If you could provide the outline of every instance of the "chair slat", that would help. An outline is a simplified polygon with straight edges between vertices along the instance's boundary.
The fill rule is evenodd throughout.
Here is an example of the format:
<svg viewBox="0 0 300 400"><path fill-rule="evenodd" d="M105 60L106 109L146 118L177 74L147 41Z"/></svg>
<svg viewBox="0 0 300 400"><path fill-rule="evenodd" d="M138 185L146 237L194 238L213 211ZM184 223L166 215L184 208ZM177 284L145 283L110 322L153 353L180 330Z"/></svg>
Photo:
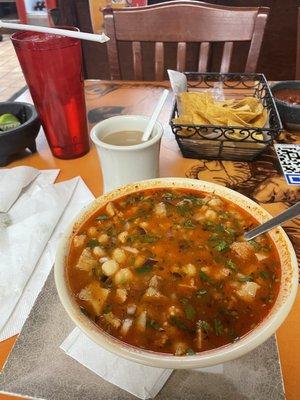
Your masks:
<svg viewBox="0 0 300 400"><path fill-rule="evenodd" d="M121 78L119 59L117 43L115 32L114 20L113 11L112 9L108 9L105 15L105 27L106 33L110 39L107 43L107 47L108 59L110 67L110 74L112 80L120 80Z"/></svg>
<svg viewBox="0 0 300 400"><path fill-rule="evenodd" d="M247 58L245 69L245 73L251 73L256 71L259 56L263 38L265 28L268 17L268 12L258 14L255 22L253 34Z"/></svg>
<svg viewBox="0 0 300 400"><path fill-rule="evenodd" d="M211 46L209 42L203 42L200 44L199 57L198 68L198 72L207 72L208 63L210 52Z"/></svg>
<svg viewBox="0 0 300 400"><path fill-rule="evenodd" d="M185 70L186 58L186 43L184 42L178 42L177 49L177 70L181 72L182 72Z"/></svg>
<svg viewBox="0 0 300 400"><path fill-rule="evenodd" d="M160 81L162 81L164 78L164 46L163 42L156 42L155 45L155 80Z"/></svg>
<svg viewBox="0 0 300 400"><path fill-rule="evenodd" d="M223 73L228 73L229 71L230 64L232 55L233 47L233 42L225 42L222 55L222 58L220 72Z"/></svg>
<svg viewBox="0 0 300 400"><path fill-rule="evenodd" d="M142 64L142 60L141 43L139 42L134 42L136 41L132 42L133 60L134 76L135 80L143 80Z"/></svg>

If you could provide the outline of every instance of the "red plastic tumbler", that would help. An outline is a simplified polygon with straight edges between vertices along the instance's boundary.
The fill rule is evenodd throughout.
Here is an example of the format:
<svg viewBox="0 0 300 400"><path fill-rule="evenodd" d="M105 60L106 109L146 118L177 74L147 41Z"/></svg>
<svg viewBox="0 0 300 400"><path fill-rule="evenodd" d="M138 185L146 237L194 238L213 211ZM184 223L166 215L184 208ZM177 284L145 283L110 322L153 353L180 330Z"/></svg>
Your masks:
<svg viewBox="0 0 300 400"><path fill-rule="evenodd" d="M84 94L84 85L82 71L81 41L73 38L50 34L22 31L13 34L11 38L32 97L34 103L39 114L49 145L54 156L63 159L73 159L83 155L89 151L89 140L87 130L86 112Z"/></svg>

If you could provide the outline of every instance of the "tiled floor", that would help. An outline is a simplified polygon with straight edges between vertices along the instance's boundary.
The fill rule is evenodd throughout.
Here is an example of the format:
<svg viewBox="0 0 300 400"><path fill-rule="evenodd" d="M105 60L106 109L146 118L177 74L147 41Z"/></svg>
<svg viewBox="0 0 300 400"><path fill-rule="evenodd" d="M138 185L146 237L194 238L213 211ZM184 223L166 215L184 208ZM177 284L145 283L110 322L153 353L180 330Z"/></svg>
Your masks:
<svg viewBox="0 0 300 400"><path fill-rule="evenodd" d="M20 66L12 44L10 40L8 35L3 35L3 41L0 42L0 101L5 101L7 100L26 85Z"/></svg>

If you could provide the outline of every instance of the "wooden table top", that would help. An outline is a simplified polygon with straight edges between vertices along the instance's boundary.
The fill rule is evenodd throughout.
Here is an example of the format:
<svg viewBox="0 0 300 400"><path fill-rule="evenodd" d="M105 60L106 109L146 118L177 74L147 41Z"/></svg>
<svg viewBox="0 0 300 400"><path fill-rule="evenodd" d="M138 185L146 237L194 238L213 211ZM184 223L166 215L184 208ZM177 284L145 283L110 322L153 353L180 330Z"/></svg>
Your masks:
<svg viewBox="0 0 300 400"><path fill-rule="evenodd" d="M172 133L167 131L164 135L162 142L160 160L160 176L187 177L209 181L221 184L238 191L252 198L271 213L275 215L296 202L300 200L300 189L296 186L287 185L278 164L273 148L254 162L208 161L183 158ZM88 112L89 127L107 117L120 114L135 114L150 115L164 87L168 87L168 83L148 82L120 82L89 80L86 84L86 100ZM73 160L60 160L53 157L42 132L37 139L38 152L11 163L8 167L26 165L41 169L61 169L58 180L62 181L80 175L96 197L102 193L102 176L95 148L92 144L90 152L81 158ZM277 338L287 399L292 400L300 399L300 295L298 290L296 301L291 312L286 320L277 332ZM294 245L299 262L300 256L300 223L299 219L288 223L285 228ZM0 368L2 367L17 337L14 337L0 343ZM171 93L160 116L160 121L167 127L172 103ZM284 132L279 139L283 142L294 143L300 143L300 137ZM19 100L30 101L30 95L26 91ZM0 394L0 400L13 399L11 397Z"/></svg>

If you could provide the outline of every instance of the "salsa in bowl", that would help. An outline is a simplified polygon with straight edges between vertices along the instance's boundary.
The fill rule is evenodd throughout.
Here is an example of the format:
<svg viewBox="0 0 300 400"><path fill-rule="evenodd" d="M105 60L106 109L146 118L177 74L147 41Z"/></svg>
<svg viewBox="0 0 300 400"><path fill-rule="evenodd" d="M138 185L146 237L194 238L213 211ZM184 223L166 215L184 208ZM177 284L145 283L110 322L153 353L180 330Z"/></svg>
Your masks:
<svg viewBox="0 0 300 400"><path fill-rule="evenodd" d="M55 269L56 282L61 301L74 322L97 343L105 348L129 359L149 365L173 368L189 368L212 365L238 357L260 344L274 332L286 316L294 300L297 284L297 264L292 247L286 236L280 228L251 242L243 240L243 233L269 217L257 204L237 193L223 187L205 182L171 178L141 182L123 187L99 198L79 216L62 241L57 257Z"/></svg>

